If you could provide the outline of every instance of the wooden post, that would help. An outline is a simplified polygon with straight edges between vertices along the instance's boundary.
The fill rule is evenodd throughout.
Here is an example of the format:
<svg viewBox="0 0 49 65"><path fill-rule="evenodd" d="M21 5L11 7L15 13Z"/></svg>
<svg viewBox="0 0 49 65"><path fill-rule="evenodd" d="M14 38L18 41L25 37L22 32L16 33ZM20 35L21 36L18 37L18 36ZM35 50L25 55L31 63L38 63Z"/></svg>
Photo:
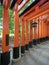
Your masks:
<svg viewBox="0 0 49 65"><path fill-rule="evenodd" d="M34 40L33 44L36 45L36 40L37 36L36 31L36 27L34 27L34 38L33 42Z"/></svg>
<svg viewBox="0 0 49 65"><path fill-rule="evenodd" d="M41 43L42 35L42 22L39 18L39 37Z"/></svg>
<svg viewBox="0 0 49 65"><path fill-rule="evenodd" d="M41 20L41 36L42 34L41 38L41 42L43 42L43 28L44 24L43 26L43 20Z"/></svg>
<svg viewBox="0 0 49 65"><path fill-rule="evenodd" d="M29 44L28 40L29 42L28 37L29 37L28 34L28 23L26 19L25 23L26 25L26 41L25 39L26 47L25 45L26 49L27 51L29 48Z"/></svg>
<svg viewBox="0 0 49 65"><path fill-rule="evenodd" d="M21 53L25 53L25 41L24 30L24 22L26 21L22 20L22 42L21 49Z"/></svg>
<svg viewBox="0 0 49 65"><path fill-rule="evenodd" d="M48 41L49 39L49 24L47 24L47 31ZM48 23L49 23L49 22L48 21Z"/></svg>
<svg viewBox="0 0 49 65"><path fill-rule="evenodd" d="M14 28L15 32L14 30L14 42L13 55L14 60L15 59L19 57L19 20L18 9L18 5L16 3L15 8L15 17Z"/></svg>
<svg viewBox="0 0 49 65"><path fill-rule="evenodd" d="M32 39L33 41L32 37L33 35L31 23L30 24L30 39L29 46L31 49L32 45Z"/></svg>
<svg viewBox="0 0 49 65"><path fill-rule="evenodd" d="M7 5L4 5L3 10L3 30L2 34L3 32L2 41L2 56L1 59L2 57L1 65L8 65L10 62L10 57L9 44L9 9L5 6ZM5 2L4 4L6 4Z"/></svg>
<svg viewBox="0 0 49 65"><path fill-rule="evenodd" d="M38 42L40 45L40 35L41 31L39 30L41 30L40 25L40 20L38 20Z"/></svg>

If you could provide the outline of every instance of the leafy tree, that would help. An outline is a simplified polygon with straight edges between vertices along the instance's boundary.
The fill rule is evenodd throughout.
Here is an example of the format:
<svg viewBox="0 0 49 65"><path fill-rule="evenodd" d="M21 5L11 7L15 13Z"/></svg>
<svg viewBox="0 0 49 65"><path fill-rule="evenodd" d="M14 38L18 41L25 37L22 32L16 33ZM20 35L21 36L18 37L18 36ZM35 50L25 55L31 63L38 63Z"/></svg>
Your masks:
<svg viewBox="0 0 49 65"><path fill-rule="evenodd" d="M14 19L12 17L13 11L11 10L9 10L9 25L10 33L14 33Z"/></svg>

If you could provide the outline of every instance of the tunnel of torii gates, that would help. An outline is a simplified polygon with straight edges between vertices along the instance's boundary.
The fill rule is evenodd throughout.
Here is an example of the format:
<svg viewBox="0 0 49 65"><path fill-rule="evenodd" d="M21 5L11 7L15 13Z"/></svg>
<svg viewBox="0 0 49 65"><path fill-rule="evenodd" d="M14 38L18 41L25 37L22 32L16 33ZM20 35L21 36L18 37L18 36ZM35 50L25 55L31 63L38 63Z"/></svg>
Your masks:
<svg viewBox="0 0 49 65"><path fill-rule="evenodd" d="M20 47L19 40L19 25L21 21L22 25L22 32L21 36L22 34L21 39L21 52L22 54L25 53L25 50L30 50L28 49L32 47L32 45L35 45L41 42L43 42L49 39L49 0L39 0L39 2L34 6L29 9L27 10L29 11L27 11L23 14L19 16L18 11L18 5L23 1L21 0L17 0L13 9L11 10L14 10L15 13L13 17L15 19L14 26L14 31L15 29L14 34L14 39L13 54L13 59L15 59L19 58L19 45ZM3 29L2 44L2 53L0 54L1 56L1 58L0 63L1 61L0 65L8 65L10 62L10 52L9 48L10 50L9 43L9 7L11 0L7 0L9 1L7 3L6 0L3 0L3 7L4 5L3 10L3 22L2 20L3 24Z"/></svg>

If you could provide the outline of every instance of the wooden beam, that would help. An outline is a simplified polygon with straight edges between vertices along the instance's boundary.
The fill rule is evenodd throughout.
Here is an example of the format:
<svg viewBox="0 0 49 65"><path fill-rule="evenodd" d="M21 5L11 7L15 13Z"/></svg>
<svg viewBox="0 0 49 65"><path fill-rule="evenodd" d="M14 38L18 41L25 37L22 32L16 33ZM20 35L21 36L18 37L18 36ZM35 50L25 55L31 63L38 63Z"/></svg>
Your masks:
<svg viewBox="0 0 49 65"><path fill-rule="evenodd" d="M40 15L38 14L42 15L48 12L49 12L49 1L48 3L44 5L40 8L39 7L38 12L36 9L36 11L32 13L32 11L29 15L28 13L28 16L25 16L25 19L32 20L34 16L35 17Z"/></svg>
<svg viewBox="0 0 49 65"><path fill-rule="evenodd" d="M48 0L42 0L33 7L21 16L22 17L26 16L29 12L33 11L36 7L41 5L42 4L46 1Z"/></svg>
<svg viewBox="0 0 49 65"><path fill-rule="evenodd" d="M26 2L21 8L17 11L19 12L25 5L26 4L27 4L27 2L30 0L26 0ZM14 19L15 15L14 12L12 16ZM15 10L15 6L14 5L13 10Z"/></svg>
<svg viewBox="0 0 49 65"><path fill-rule="evenodd" d="M26 3L17 11L20 11L29 1L30 0L26 0Z"/></svg>
<svg viewBox="0 0 49 65"><path fill-rule="evenodd" d="M47 10L43 12L42 11L42 15L41 13L37 15L32 17L29 19L28 18L29 21L37 18L47 13L49 13L49 9Z"/></svg>

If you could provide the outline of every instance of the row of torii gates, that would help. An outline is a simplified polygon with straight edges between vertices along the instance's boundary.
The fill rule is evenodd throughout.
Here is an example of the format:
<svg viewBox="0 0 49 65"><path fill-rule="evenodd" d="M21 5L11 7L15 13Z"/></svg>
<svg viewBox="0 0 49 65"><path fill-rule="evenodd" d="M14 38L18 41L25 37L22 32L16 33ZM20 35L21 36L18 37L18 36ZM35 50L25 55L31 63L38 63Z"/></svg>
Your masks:
<svg viewBox="0 0 49 65"><path fill-rule="evenodd" d="M48 39L49 37L49 0L42 0L40 1L33 7L25 13L24 14L19 16L18 11L18 6L22 0L17 0L17 3L16 1L14 12L15 10L14 20L15 18L14 27L14 31L15 29L14 34L14 40L13 55L13 59L17 59L19 56L19 17L22 21L22 34L21 49L21 53L25 53L25 50L29 50L29 48L31 48L33 44L35 45ZM9 8L11 0L8 0L8 2L5 0L3 0L3 22L2 20L3 24L3 29L2 44L2 50L1 57L0 61L1 59L0 63L1 61L0 65L8 65L10 62L10 52L9 48L10 50L9 43ZM28 33L28 22L30 22L30 33ZM26 25L26 35L24 35L24 25ZM43 18L43 14L44 15L46 16L47 13L47 16L48 17Z"/></svg>

